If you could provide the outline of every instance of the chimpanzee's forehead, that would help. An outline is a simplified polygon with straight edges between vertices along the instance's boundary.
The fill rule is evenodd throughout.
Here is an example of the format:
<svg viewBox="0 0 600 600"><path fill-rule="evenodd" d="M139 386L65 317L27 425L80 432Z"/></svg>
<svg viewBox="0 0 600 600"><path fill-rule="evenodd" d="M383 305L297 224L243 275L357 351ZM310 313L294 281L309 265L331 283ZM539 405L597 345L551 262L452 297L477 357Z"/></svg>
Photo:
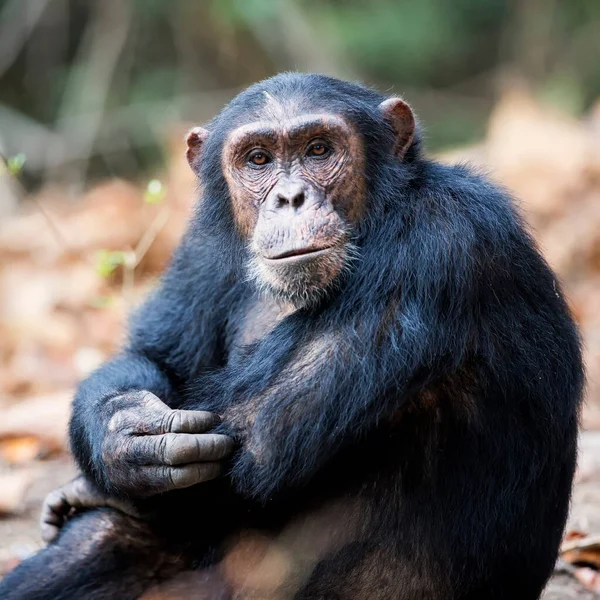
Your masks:
<svg viewBox="0 0 600 600"><path fill-rule="evenodd" d="M299 135L306 131L315 131L321 129L336 130L342 133L349 133L349 125L342 115L331 113L317 101L309 101L300 94L277 96L264 89L260 95L255 95L251 102L246 103L247 110L244 119L231 123L230 134L230 139L239 139L255 134L267 137L271 136L276 137L280 135L291 136Z"/></svg>
<svg viewBox="0 0 600 600"><path fill-rule="evenodd" d="M307 90L302 88L289 86L285 89L273 89L273 85L266 85L262 87L254 86L239 95L221 115L223 125L229 129L252 122L265 121L282 124L306 114L327 113L341 114L339 110L332 110L332 94L330 90L326 93L317 89Z"/></svg>
<svg viewBox="0 0 600 600"><path fill-rule="evenodd" d="M304 115L324 112L323 105L317 97L307 98L304 94L296 93L277 94L264 89L258 94L254 94L247 100L244 122L247 123L259 121L264 122L270 122L281 125L291 121L296 120Z"/></svg>
<svg viewBox="0 0 600 600"><path fill-rule="evenodd" d="M268 120L277 122L285 121L296 118L303 113L312 112L315 102L308 102L304 96L299 94L289 95L278 97L264 89L262 92L262 101L256 110L262 120Z"/></svg>
<svg viewBox="0 0 600 600"><path fill-rule="evenodd" d="M219 127L226 130L253 121L266 119L283 120L308 112L326 112L342 115L354 119L357 115L373 113L385 97L373 90L356 83L348 82L317 74L283 73L251 86L234 98L217 119Z"/></svg>
<svg viewBox="0 0 600 600"><path fill-rule="evenodd" d="M300 139L306 136L327 135L347 139L354 133L353 129L341 116L325 113L302 113L297 116L284 119L275 118L252 121L235 128L228 134L227 141L230 146L240 147L257 139L269 140L275 143L280 141Z"/></svg>

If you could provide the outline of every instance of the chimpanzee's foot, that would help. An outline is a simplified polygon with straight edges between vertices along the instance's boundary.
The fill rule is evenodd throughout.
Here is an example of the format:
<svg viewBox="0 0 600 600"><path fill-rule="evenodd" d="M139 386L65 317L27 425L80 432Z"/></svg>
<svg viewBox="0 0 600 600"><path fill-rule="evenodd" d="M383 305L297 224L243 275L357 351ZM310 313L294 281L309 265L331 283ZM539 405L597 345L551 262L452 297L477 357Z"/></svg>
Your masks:
<svg viewBox="0 0 600 600"><path fill-rule="evenodd" d="M21 564L0 583L0 599L5 600L131 600L139 598L145 590L153 585L169 579L182 570L191 567L180 548L173 547L157 533L150 523L135 518L113 509L103 508L90 510L69 519L54 542Z"/></svg>
<svg viewBox="0 0 600 600"><path fill-rule="evenodd" d="M41 515L41 527L43 540L48 543L54 541L67 521L80 511L93 508L113 508L133 517L141 516L131 503L110 497L101 491L85 477L81 475L59 488L53 491L45 498Z"/></svg>

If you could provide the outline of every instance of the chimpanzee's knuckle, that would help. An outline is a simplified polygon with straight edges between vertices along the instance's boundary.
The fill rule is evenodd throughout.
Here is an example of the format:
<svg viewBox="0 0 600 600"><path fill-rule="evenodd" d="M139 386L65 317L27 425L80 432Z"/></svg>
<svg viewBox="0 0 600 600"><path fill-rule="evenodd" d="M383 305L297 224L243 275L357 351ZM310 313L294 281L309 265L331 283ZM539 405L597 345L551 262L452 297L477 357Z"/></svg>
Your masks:
<svg viewBox="0 0 600 600"><path fill-rule="evenodd" d="M206 431L214 427L220 423L221 419L219 415L215 413L206 411L196 411L195 416L201 427L202 431Z"/></svg>
<svg viewBox="0 0 600 600"><path fill-rule="evenodd" d="M192 411L185 414L185 431L192 433L201 433L207 430L211 425L211 418L210 413L199 411Z"/></svg>
<svg viewBox="0 0 600 600"><path fill-rule="evenodd" d="M49 493L46 497L44 501L44 505L49 508L53 511L59 510L65 501L65 497L62 489L56 489Z"/></svg>
<svg viewBox="0 0 600 600"><path fill-rule="evenodd" d="M166 489L177 489L177 472L171 467L166 466L161 469L161 478L160 476L161 483L166 484Z"/></svg>
<svg viewBox="0 0 600 600"><path fill-rule="evenodd" d="M147 390L140 390L135 393L134 399L141 405L148 407L153 407L159 400L156 395L151 392Z"/></svg>
<svg viewBox="0 0 600 600"><path fill-rule="evenodd" d="M86 478L81 476L73 480L68 486L69 490L74 494L79 495L88 494L93 492L92 486Z"/></svg>
<svg viewBox="0 0 600 600"><path fill-rule="evenodd" d="M170 417L171 417L169 429L170 432L182 432L185 428L187 419L186 418L185 411L179 410L172 410Z"/></svg>
<svg viewBox="0 0 600 600"><path fill-rule="evenodd" d="M157 454L161 463L172 466L176 459L179 445L175 437L168 434L163 434L160 439Z"/></svg>
<svg viewBox="0 0 600 600"><path fill-rule="evenodd" d="M160 433L164 433L172 431L173 424L175 417L175 411L171 410L168 410L157 415L157 417L159 424L159 429Z"/></svg>
<svg viewBox="0 0 600 600"><path fill-rule="evenodd" d="M45 503L50 505L58 503L62 500L63 496L62 488L58 488L48 493L45 499Z"/></svg>
<svg viewBox="0 0 600 600"><path fill-rule="evenodd" d="M114 413L108 422L107 427L107 435L110 435L122 430L127 426L127 413L123 410L119 410Z"/></svg>
<svg viewBox="0 0 600 600"><path fill-rule="evenodd" d="M110 469L120 470L124 464L130 461L135 453L135 449L132 442L134 438L127 435L112 435L107 438L103 446L102 453L102 459L106 467Z"/></svg>
<svg viewBox="0 0 600 600"><path fill-rule="evenodd" d="M218 449L216 436L212 435L214 436L209 436L208 443L208 455L211 456L215 456L216 454L217 449Z"/></svg>

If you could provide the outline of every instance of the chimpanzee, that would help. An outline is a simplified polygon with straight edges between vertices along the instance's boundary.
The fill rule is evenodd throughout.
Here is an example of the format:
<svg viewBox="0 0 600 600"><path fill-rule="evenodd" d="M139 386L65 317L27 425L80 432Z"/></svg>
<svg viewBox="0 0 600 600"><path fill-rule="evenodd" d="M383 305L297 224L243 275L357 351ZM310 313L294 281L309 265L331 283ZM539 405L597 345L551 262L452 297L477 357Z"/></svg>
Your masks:
<svg viewBox="0 0 600 600"><path fill-rule="evenodd" d="M46 527L58 538L10 574L0 586L0 598L33 600L166 598L396 600L537 599L553 568L566 519L576 456L577 423L583 383L579 337L555 276L541 257L507 194L467 166L443 166L422 156L419 129L409 105L362 86L319 75L286 73L254 85L235 98L205 129L195 127L188 136L188 159L200 182L200 198L186 233L160 286L131 320L129 341L121 352L79 385L70 428L72 450L84 475L49 499Z"/></svg>

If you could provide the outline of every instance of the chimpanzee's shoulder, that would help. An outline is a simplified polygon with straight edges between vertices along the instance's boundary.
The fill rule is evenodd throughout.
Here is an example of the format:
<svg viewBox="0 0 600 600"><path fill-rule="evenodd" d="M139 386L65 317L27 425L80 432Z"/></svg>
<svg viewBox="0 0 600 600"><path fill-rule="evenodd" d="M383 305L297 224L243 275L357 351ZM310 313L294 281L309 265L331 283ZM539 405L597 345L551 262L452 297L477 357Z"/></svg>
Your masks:
<svg viewBox="0 0 600 600"><path fill-rule="evenodd" d="M431 198L447 218L465 220L477 226L497 232L526 232L527 228L524 223L518 203L508 190L499 183L493 180L490 175L481 168L465 163L448 165L433 161L422 161L423 180L428 182L422 191L427 197Z"/></svg>

